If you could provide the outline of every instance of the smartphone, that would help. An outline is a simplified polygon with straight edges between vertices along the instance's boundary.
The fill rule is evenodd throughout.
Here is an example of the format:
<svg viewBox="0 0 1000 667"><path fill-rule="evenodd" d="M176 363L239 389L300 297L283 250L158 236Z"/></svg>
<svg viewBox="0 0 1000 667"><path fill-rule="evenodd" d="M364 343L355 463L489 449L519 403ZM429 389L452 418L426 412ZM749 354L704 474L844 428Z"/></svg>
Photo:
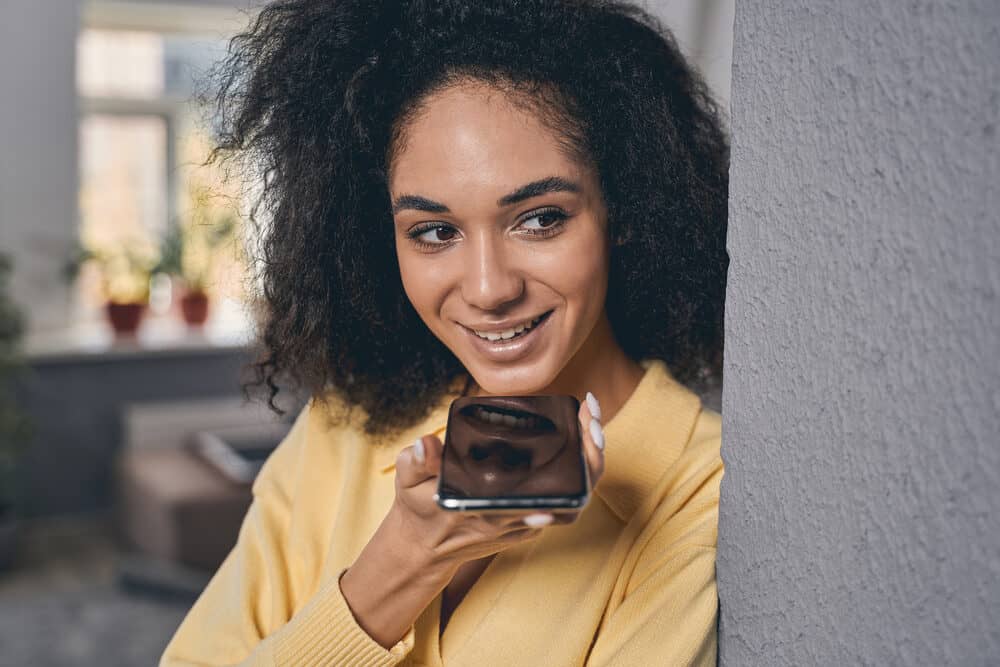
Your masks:
<svg viewBox="0 0 1000 667"><path fill-rule="evenodd" d="M437 496L438 506L451 511L476 510L570 510L583 507L589 499L591 482L585 459L578 419L579 402L574 396L560 395L463 397L452 402L449 411Z"/></svg>

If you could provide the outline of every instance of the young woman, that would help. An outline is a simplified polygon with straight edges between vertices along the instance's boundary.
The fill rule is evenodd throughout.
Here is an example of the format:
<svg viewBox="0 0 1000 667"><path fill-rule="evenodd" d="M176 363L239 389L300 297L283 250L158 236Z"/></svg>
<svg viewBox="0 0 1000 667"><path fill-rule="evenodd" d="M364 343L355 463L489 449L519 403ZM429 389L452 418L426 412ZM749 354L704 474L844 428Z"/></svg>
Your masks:
<svg viewBox="0 0 1000 667"><path fill-rule="evenodd" d="M314 396L253 484L254 499L233 549L168 645L160 665L714 665L717 600L714 575L720 460L720 418L682 383L720 370L726 254L727 147L715 106L670 37L651 17L630 5L592 0L368 1L284 0L266 6L246 33L234 39L219 98L223 132L219 154L245 156L264 182L262 267L266 315L258 377L274 398L279 384L302 386ZM443 512L434 500L448 405L461 395L571 394L581 400L580 425L595 491L575 516Z"/></svg>

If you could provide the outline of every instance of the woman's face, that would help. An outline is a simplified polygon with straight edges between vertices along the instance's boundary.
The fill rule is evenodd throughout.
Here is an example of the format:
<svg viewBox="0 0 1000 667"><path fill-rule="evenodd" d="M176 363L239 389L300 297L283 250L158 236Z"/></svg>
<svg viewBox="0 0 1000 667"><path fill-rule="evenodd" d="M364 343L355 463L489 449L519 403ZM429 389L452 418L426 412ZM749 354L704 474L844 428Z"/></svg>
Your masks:
<svg viewBox="0 0 1000 667"><path fill-rule="evenodd" d="M604 311L608 277L606 211L596 174L560 150L557 136L527 111L514 106L503 93L482 84L468 83L432 95L407 127L406 142L394 156L390 176L397 254L404 290L424 323L455 354L482 389L491 394L527 394L543 392L569 364L591 334Z"/></svg>

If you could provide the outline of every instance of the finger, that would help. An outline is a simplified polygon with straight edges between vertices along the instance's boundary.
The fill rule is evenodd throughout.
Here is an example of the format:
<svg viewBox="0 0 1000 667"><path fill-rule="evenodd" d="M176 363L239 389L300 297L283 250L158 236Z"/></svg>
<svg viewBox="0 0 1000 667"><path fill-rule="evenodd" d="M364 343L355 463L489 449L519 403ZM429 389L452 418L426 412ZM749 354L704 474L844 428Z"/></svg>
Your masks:
<svg viewBox="0 0 1000 667"><path fill-rule="evenodd" d="M527 509L514 513L507 512L483 517L493 525L499 528L518 528L535 523L540 527L548 525L546 520L540 517L545 516L552 516L551 524L564 523L571 523L579 512L574 511L543 509Z"/></svg>
<svg viewBox="0 0 1000 667"><path fill-rule="evenodd" d="M441 446L440 441L435 435L428 435L420 437L411 445L402 449L396 458L396 480L401 488L408 488L416 486L430 479L437 477L441 462Z"/></svg>
<svg viewBox="0 0 1000 667"><path fill-rule="evenodd" d="M587 400L581 402L578 418L584 445L584 451L590 474L592 486L596 485L604 470L604 439L603 428L600 422L591 411L590 405L592 401L597 409L595 413L600 414L600 408L595 398L591 401L592 394L588 392L589 396Z"/></svg>
<svg viewBox="0 0 1000 667"><path fill-rule="evenodd" d="M546 510L535 510L537 511L523 514L519 517L511 519L504 523L504 530L514 530L526 527L541 529L550 525L570 523L574 521L578 512L569 512L561 511L557 512Z"/></svg>
<svg viewBox="0 0 1000 667"><path fill-rule="evenodd" d="M440 470L443 458L443 445L440 439L433 434L423 436L422 441L424 445L424 449L425 461L424 465L426 470L436 476L440 475Z"/></svg>
<svg viewBox="0 0 1000 667"><path fill-rule="evenodd" d="M536 510L525 510L514 514L508 513L482 516L484 520L490 523L495 529L503 531L525 528L531 522L539 523L538 527L544 527L544 525L567 524L575 521L579 513L575 511L556 511L540 509ZM543 515L549 515L553 517L550 523L546 523L545 519L538 518ZM535 517L526 522L527 517Z"/></svg>
<svg viewBox="0 0 1000 667"><path fill-rule="evenodd" d="M508 511L487 511L477 513L476 516L485 522L495 527L500 528L506 527L514 524L519 523L520 517L524 516L524 512L513 513Z"/></svg>
<svg viewBox="0 0 1000 667"><path fill-rule="evenodd" d="M465 538L456 540L450 545L452 553L463 554L463 560L471 560L496 553L519 543L535 539L543 534L544 528L522 527L502 533L495 533L485 542L481 536L474 539Z"/></svg>

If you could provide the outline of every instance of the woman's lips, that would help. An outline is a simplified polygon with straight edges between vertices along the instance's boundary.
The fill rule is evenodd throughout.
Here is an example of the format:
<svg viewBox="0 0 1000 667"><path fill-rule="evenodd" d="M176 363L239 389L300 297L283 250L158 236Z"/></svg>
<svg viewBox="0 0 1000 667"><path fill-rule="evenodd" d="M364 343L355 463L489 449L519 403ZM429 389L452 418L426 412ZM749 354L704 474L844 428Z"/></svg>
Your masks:
<svg viewBox="0 0 1000 667"><path fill-rule="evenodd" d="M557 431L556 421L559 415L551 414L547 399L536 397L477 397L468 399L466 404L460 408L460 412L476 430L509 433L513 436L528 437L539 434Z"/></svg>
<svg viewBox="0 0 1000 667"><path fill-rule="evenodd" d="M545 317L553 311L548 310L540 313L532 317L505 325L489 324L479 327L472 325L462 325L467 329L480 335L480 337L497 343L501 343L523 335L525 332L525 327L529 331L536 326ZM502 333L507 333L512 334L505 338L499 338Z"/></svg>
<svg viewBox="0 0 1000 667"><path fill-rule="evenodd" d="M541 320L527 332L506 340L490 341L479 336L472 330L463 325L459 325L471 341L472 345L477 351L481 355L497 362L509 362L517 360L527 355L539 345L555 310L550 310L543 315Z"/></svg>
<svg viewBox="0 0 1000 667"><path fill-rule="evenodd" d="M541 416L553 421L556 415L549 414L549 410L546 410L547 402L544 396L528 396L524 397L510 396L479 396L470 398L469 405L482 405L488 407L495 407L502 410L519 411L537 416Z"/></svg>

